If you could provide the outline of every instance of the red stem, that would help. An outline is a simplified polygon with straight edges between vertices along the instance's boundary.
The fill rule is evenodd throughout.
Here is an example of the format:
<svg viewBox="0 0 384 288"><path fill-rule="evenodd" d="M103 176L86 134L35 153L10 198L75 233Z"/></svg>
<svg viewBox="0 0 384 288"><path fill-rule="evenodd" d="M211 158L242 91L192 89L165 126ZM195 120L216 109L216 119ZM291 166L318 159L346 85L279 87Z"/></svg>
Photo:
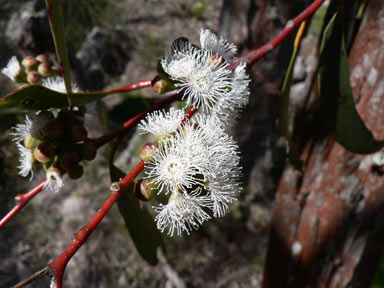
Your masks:
<svg viewBox="0 0 384 288"><path fill-rule="evenodd" d="M119 88L115 88L104 90L104 92L111 93L127 92L140 89L142 88L151 87L152 85L152 81L148 80L143 80L145 81L138 81L137 83L120 87Z"/></svg>
<svg viewBox="0 0 384 288"><path fill-rule="evenodd" d="M48 264L48 266L54 275L57 284L57 288L62 288L62 282L65 269L69 261L77 251L84 243L96 228L114 204L124 191L128 187L144 168L144 163L145 162L141 161L123 178L120 181L120 188L117 192L112 192L102 206L94 215L87 224L74 234L74 239L64 252L52 262Z"/></svg>
<svg viewBox="0 0 384 288"><path fill-rule="evenodd" d="M237 58L229 67L234 68L241 63L246 62L244 63L250 64L260 59L270 51L282 43L283 40L303 21L307 19L312 16L323 3L326 0L315 0L312 4L295 18L287 22L285 28L274 38L269 42L258 49L249 53L242 57Z"/></svg>
<svg viewBox="0 0 384 288"><path fill-rule="evenodd" d="M131 129L150 112L161 109L167 106L180 98L180 93L176 93L164 99L158 101L155 105L138 114L134 117L124 123L123 126L114 131L95 139L90 139L91 142L98 148L109 142L109 141L118 136L121 136L126 133Z"/></svg>
<svg viewBox="0 0 384 288"><path fill-rule="evenodd" d="M45 180L28 192L23 194L19 194L15 197L16 203L14 207L0 220L0 229L4 227L24 206L35 196L41 191L42 191L46 180Z"/></svg>

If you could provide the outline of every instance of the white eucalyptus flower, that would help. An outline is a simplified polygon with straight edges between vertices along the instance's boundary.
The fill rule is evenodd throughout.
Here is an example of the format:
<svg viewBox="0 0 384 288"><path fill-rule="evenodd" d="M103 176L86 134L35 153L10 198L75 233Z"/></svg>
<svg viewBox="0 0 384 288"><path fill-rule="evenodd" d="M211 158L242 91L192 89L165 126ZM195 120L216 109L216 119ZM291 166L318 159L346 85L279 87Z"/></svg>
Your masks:
<svg viewBox="0 0 384 288"><path fill-rule="evenodd" d="M189 149L190 144L186 141L182 142L173 137L171 137L166 143L162 142L150 161L146 162L146 178L152 179L151 184L156 185L159 192L167 194L171 191L176 191L180 190L186 193L188 189L190 189L196 185L202 185L204 179L200 179L196 177L197 174L201 174L207 164L202 153L200 155ZM194 147L196 151L205 147Z"/></svg>
<svg viewBox="0 0 384 288"><path fill-rule="evenodd" d="M221 37L219 38L209 30L207 29L201 29L200 34L200 40L201 48L204 49L210 50L215 54L217 54L224 58L225 61L230 62L234 59L237 50L236 46L232 43L230 43L225 39Z"/></svg>
<svg viewBox="0 0 384 288"><path fill-rule="evenodd" d="M16 57L17 56L12 56L8 63L6 67L2 69L2 73L13 81L15 81L15 77L17 76L21 69L20 63L18 61Z"/></svg>
<svg viewBox="0 0 384 288"><path fill-rule="evenodd" d="M19 171L19 175L26 177L30 174L30 180L32 180L33 176L33 169L32 171L34 159L33 158L33 152L29 149L25 147L22 144L18 143L16 143L19 153L19 163L20 163L18 167Z"/></svg>
<svg viewBox="0 0 384 288"><path fill-rule="evenodd" d="M48 190L50 190L54 192L58 192L64 185L62 178L62 173L57 169L52 169L51 171L47 171L46 178L46 182L43 189Z"/></svg>
<svg viewBox="0 0 384 288"><path fill-rule="evenodd" d="M233 139L225 133L225 125L215 116L197 115L191 120L186 121L176 129L175 133L168 137L166 142L160 142L160 147L155 152L151 160L145 163L146 178L153 180L149 183L156 185L160 193L172 193L171 199L179 194L183 196L183 201L194 199L194 204L201 203L200 208L210 208L214 217L221 217L229 211L230 204L235 200L241 188L239 181L241 177L240 158L238 151L238 147ZM177 231L190 231L190 227L186 228L185 223L179 219L181 214L174 214L174 207L161 205L157 212L162 211L162 216L158 215L159 223L169 223L158 225L163 232L170 222L171 227L179 227ZM174 228L170 228L169 233L173 235ZM205 193L198 193L194 191L202 191Z"/></svg>
<svg viewBox="0 0 384 288"><path fill-rule="evenodd" d="M207 212L203 209L206 205L206 197L201 196L199 198L200 188L189 195L176 192L173 193L166 205L161 204L153 209L159 214L154 218L157 223L157 227L162 233L168 228L168 235L172 236L176 233L180 237L183 231L188 234L194 229L198 229L203 222L211 218Z"/></svg>
<svg viewBox="0 0 384 288"><path fill-rule="evenodd" d="M65 93L67 92L66 90L65 83L63 78L59 76L55 76L57 77L52 77L46 78L42 80L42 86L43 86L51 90L53 90L61 93ZM79 92L79 89L76 84L72 83L71 86L72 92Z"/></svg>
<svg viewBox="0 0 384 288"><path fill-rule="evenodd" d="M150 114L148 114L145 120L142 120L138 127L142 134L146 133L150 133L158 137L160 137L175 132L180 125L181 122L184 117L184 111L182 110L171 107L169 111L165 112L164 110L160 111L156 111Z"/></svg>
<svg viewBox="0 0 384 288"><path fill-rule="evenodd" d="M239 117L241 109L242 109L248 104L249 100L249 83L250 81L249 76L246 72L246 67L245 63L242 63L234 69L231 80L231 88L230 92L224 95L225 97L219 98L216 104L210 112L214 115L218 117L227 126Z"/></svg>
<svg viewBox="0 0 384 288"><path fill-rule="evenodd" d="M13 137L13 138L15 142L19 142L22 141L29 136L32 136L36 138L41 138L45 135L44 127L51 118L50 118L48 113L45 113L45 111L41 111L39 114L30 116L26 115L25 122L24 124L18 124L12 129L15 130L9 134L15 137Z"/></svg>

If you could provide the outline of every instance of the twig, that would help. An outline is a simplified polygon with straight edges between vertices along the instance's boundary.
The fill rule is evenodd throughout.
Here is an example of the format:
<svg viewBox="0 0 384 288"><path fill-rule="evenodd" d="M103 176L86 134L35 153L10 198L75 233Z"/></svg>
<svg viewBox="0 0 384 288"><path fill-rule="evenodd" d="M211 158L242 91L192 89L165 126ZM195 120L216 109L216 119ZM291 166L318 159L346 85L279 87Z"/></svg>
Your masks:
<svg viewBox="0 0 384 288"><path fill-rule="evenodd" d="M111 93L116 93L127 92L144 88L153 86L152 85L152 81L148 80L143 80L145 81L138 81L137 83L120 87L119 88L115 88L104 90L104 92Z"/></svg>
<svg viewBox="0 0 384 288"><path fill-rule="evenodd" d="M144 162L140 161L124 178L122 178L119 183L119 191L113 191L107 199L103 204L101 208L97 211L87 224L74 234L74 239L64 252L53 261L48 264L49 269L54 275L55 281L56 279L57 288L61 288L62 286L63 275L67 264L69 261L77 251L84 243L96 228L117 200L122 194L125 190L128 187L144 168Z"/></svg>
<svg viewBox="0 0 384 288"><path fill-rule="evenodd" d="M159 100L156 104L142 112L138 114L134 117L127 121L118 129L107 134L95 139L88 139L98 148L99 148L117 136L121 136L128 132L131 129L141 120L149 113L155 110L161 109L166 107L173 102L179 99L181 95L179 93L175 93L165 99Z"/></svg>
<svg viewBox="0 0 384 288"><path fill-rule="evenodd" d="M118 182L112 184L111 188L112 192L99 210L95 214L87 224L74 234L74 239L72 242L63 253L48 265L50 271L54 274L54 278L56 281L57 288L61 288L65 269L69 261L77 251L84 243L96 228L114 204L122 194L134 180L142 171L144 168L144 161L140 161L127 175ZM190 108L185 114L185 116L182 122L192 117L197 110L194 108Z"/></svg>
<svg viewBox="0 0 384 288"><path fill-rule="evenodd" d="M25 279L10 288L19 288L23 287L28 284L44 276L49 274L49 270L48 267L46 267L38 271L29 277Z"/></svg>
<svg viewBox="0 0 384 288"><path fill-rule="evenodd" d="M40 192L42 191L46 180L45 180L28 192L24 194L20 194L15 197L16 203L14 207L0 220L0 229L4 227L24 206L34 197Z"/></svg>
<svg viewBox="0 0 384 288"><path fill-rule="evenodd" d="M295 18L288 21L284 29L274 38L266 44L254 51L253 51L242 57L237 58L230 66L232 69L241 63L246 62L244 63L250 64L255 62L264 56L273 49L283 42L290 34L302 21L306 20L313 15L322 4L326 0L315 0L312 4Z"/></svg>

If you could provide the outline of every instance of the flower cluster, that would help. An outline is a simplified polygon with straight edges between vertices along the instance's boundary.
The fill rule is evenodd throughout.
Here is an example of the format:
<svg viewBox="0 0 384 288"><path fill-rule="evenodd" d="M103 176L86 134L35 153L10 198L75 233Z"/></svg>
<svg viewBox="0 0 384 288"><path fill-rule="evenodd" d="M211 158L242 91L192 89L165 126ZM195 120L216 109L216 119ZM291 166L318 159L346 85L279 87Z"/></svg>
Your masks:
<svg viewBox="0 0 384 288"><path fill-rule="evenodd" d="M15 56L11 57L6 67L2 69L2 73L13 81L16 82L34 84L32 85L40 84L48 77L56 76L60 74L60 69L52 63L49 59L45 54L41 54L36 57L28 56L22 60L21 65Z"/></svg>
<svg viewBox="0 0 384 288"><path fill-rule="evenodd" d="M151 180L148 183L148 189L153 189L159 194L170 195L168 203L155 206L157 226L162 231L168 228L168 232L171 236L176 232L179 236L183 230L188 233L193 228L198 228L206 219L223 216L229 210L229 206L235 198L240 188L239 181L241 171L238 165L240 158L237 151L237 146L232 138L225 133L225 128L221 121L215 116L198 115L190 120L180 121L180 116L184 111L171 108L170 112L157 112L149 116L139 127L144 132L154 133L160 139L159 144L154 150L152 156L146 163L146 178ZM162 119L166 119L160 133L158 124Z"/></svg>
<svg viewBox="0 0 384 288"><path fill-rule="evenodd" d="M91 143L87 142L87 132L84 126L82 114L80 111L71 113L63 110L59 112L56 116L52 112L45 110L29 116L27 115L23 124L18 124L11 133L18 148L20 156L19 174L25 177L29 175L31 180L33 176L33 169L36 163L41 163L46 172L46 183L44 188L49 190L58 191L63 185L62 177L65 172L72 179L76 179L82 176L83 172L83 167L78 163L82 160L92 160L96 154L96 147Z"/></svg>
<svg viewBox="0 0 384 288"><path fill-rule="evenodd" d="M182 97L186 100L186 106L192 106L199 109L203 112L213 114L220 118L223 122L227 124L235 119L240 109L247 105L249 96L249 78L245 70L245 64L240 64L234 70L230 66L234 59L236 51L236 47L222 38L219 38L208 30L201 30L200 35L200 42L201 48L194 46L185 38L180 38L174 41L165 58L161 60L161 66L164 71L183 95Z"/></svg>
<svg viewBox="0 0 384 288"><path fill-rule="evenodd" d="M151 114L138 125L142 133L150 133L157 137L158 143L148 143L143 147L141 156L145 163L146 178L140 181L135 193L141 199L149 200L157 194L168 195L168 200L154 207L158 229L162 231L167 230L169 235L181 235L183 231L189 234L192 229L196 229L205 221L213 217L221 217L229 211L230 204L234 201L241 188L240 184L241 170L239 163L240 159L237 146L233 139L225 133L226 127L235 120L240 109L248 103L249 91L249 78L245 70L245 63L232 67L237 47L222 38L218 38L208 30L202 30L200 34L200 48L193 45L185 37L175 40L165 58L160 61L162 69L159 73L166 73L168 80L172 82L170 86L178 88L187 106L199 110L199 114L190 119L185 118L184 110L171 109L167 112L158 111ZM159 79L165 79L159 75Z"/></svg>

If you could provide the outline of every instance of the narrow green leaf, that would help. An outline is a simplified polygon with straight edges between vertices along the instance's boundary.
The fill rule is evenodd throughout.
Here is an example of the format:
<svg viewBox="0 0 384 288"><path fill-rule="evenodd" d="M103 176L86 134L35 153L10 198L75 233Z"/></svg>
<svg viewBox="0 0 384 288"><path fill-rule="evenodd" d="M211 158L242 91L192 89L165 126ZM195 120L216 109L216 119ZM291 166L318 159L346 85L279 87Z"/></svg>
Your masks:
<svg viewBox="0 0 384 288"><path fill-rule="evenodd" d="M349 70L347 57L344 40L342 17L340 13L335 13L325 30L322 42L321 49L319 76L319 83L320 105L324 124L336 141L347 149L354 153L365 154L373 153L383 147L384 143L376 141L360 117L357 111L354 103L352 91L349 81Z"/></svg>
<svg viewBox="0 0 384 288"><path fill-rule="evenodd" d="M1 99L0 100L0 111L11 108L18 108L30 110L42 110L50 108L62 108L68 106L67 98L66 94L62 93L37 85L25 85L9 94ZM72 94L72 99L73 105L81 105L98 100L112 93L105 91L95 91L93 92L81 92ZM138 105L143 102L143 101L139 94L130 94L127 94L131 102L132 107L136 107L135 104L137 101Z"/></svg>
<svg viewBox="0 0 384 288"><path fill-rule="evenodd" d="M70 68L67 47L65 37L64 20L62 2L61 0L46 0L46 4L49 20L50 25L53 38L55 44L56 52L60 66L62 70L64 80L67 93L69 107L73 105L71 97L71 83Z"/></svg>
<svg viewBox="0 0 384 288"><path fill-rule="evenodd" d="M290 134L288 126L289 122L289 108L290 90L292 82L293 71L299 48L295 44L293 53L291 57L289 65L284 81L282 89L282 94L281 96L278 126L278 132L281 138L278 143L286 147L286 154L291 164L298 170L302 170L302 162L299 157L299 154L293 142L291 132Z"/></svg>
<svg viewBox="0 0 384 288"><path fill-rule="evenodd" d="M133 194L133 183L122 195L117 201L119 210L125 222L126 226L139 254L149 263L153 265L157 264L158 260L157 257L157 249L163 245L162 235L156 227L154 220L146 209L145 207L141 207L138 199ZM121 170L114 166L113 165L110 169L111 180L115 182L126 175Z"/></svg>

